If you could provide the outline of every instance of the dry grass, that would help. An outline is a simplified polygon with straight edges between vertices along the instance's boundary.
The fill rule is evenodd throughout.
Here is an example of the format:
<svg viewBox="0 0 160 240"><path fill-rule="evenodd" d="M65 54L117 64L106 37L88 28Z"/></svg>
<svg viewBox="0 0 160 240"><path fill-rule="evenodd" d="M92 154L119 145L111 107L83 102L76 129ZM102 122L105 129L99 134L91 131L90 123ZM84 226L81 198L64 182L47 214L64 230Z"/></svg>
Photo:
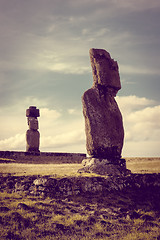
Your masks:
<svg viewBox="0 0 160 240"><path fill-rule="evenodd" d="M0 165L0 173L9 173L20 176L24 175L53 175L62 176L66 175L66 176L70 175L74 175L81 166L81 164L27 164L9 163L7 164L3 163L1 164Z"/></svg>
<svg viewBox="0 0 160 240"><path fill-rule="evenodd" d="M23 175L53 175L62 176L77 175L77 170L83 167L82 166L81 164L27 164L21 163L23 164L15 163L1 163L0 166L0 173L9 173L20 176ZM127 162L127 168L129 169L134 173L160 173L160 158L126 158Z"/></svg>
<svg viewBox="0 0 160 240"><path fill-rule="evenodd" d="M160 221L159 210L154 208L149 199L145 197L144 202L137 200L136 196L124 193L118 194L116 195L110 194L106 197L81 197L66 199L46 199L30 196L21 196L14 193L11 194L4 192L0 194L0 239L26 240L31 240L35 239L42 240L57 239L70 240L68 239L85 240L93 239L110 240L120 239L129 240L145 240L160 239ZM144 206L144 205L149 207L147 211Z"/></svg>
<svg viewBox="0 0 160 240"><path fill-rule="evenodd" d="M145 240L160 239L160 214L159 193L155 192L151 194L143 192L138 193L134 192L109 193L106 197L99 196L73 197L69 199L53 199L19 195L14 193L0 192L0 239L29 240L40 240L63 239L63 240L76 239L86 240L90 239L113 240L117 239L130 240ZM53 175L62 176L77 175L77 170L82 167L81 164L32 164L0 163L0 173L10 173L16 175ZM127 167L133 171L131 172L148 173L160 172L160 158L127 158ZM28 210L18 206L26 203Z"/></svg>
<svg viewBox="0 0 160 240"><path fill-rule="evenodd" d="M127 164L127 168L131 170L134 173L160 173L160 158L126 158Z"/></svg>

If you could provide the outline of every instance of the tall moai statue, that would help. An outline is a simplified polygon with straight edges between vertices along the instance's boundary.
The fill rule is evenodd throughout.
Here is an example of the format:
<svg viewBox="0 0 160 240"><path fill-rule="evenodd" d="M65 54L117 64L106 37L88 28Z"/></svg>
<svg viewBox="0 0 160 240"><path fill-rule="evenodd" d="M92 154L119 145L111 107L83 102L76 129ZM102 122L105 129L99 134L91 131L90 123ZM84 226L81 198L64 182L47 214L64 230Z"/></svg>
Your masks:
<svg viewBox="0 0 160 240"><path fill-rule="evenodd" d="M115 100L115 97L117 93L121 88L120 78L119 73L118 66L117 62L113 60L108 52L102 49L93 49L93 48L89 50L93 77L93 86L84 93L82 97L83 111L84 116L85 120L86 144L87 152L90 157L90 163L95 163L94 159L99 159L99 162L105 159L105 163L124 165L119 163L126 161L121 158L121 153L123 145L124 135L124 131L122 117L121 113ZM81 163L85 166L85 164Z"/></svg>
<svg viewBox="0 0 160 240"><path fill-rule="evenodd" d="M40 116L39 109L38 109L34 106L30 106L29 109L26 110L26 117L28 118L28 122L29 130L27 130L26 135L26 152L30 152L35 153L39 152L39 148L40 134L38 130L38 119L36 118Z"/></svg>

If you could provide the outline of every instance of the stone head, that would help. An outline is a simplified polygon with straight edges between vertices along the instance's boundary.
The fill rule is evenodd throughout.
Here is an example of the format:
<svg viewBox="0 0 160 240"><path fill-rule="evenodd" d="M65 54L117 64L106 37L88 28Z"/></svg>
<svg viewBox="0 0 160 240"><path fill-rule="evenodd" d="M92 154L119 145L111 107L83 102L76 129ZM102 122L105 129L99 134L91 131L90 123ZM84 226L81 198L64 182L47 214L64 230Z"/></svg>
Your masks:
<svg viewBox="0 0 160 240"><path fill-rule="evenodd" d="M33 117L29 117L28 120L29 129L33 130L37 130L38 128L38 120L37 119Z"/></svg>
<svg viewBox="0 0 160 240"><path fill-rule="evenodd" d="M121 86L119 73L118 66L117 62L112 59L107 51L102 49L95 49L91 48L89 52L90 53L90 57L92 69L93 79L94 83L92 84L96 87L98 85L102 85L106 87L115 89L117 91L121 89Z"/></svg>

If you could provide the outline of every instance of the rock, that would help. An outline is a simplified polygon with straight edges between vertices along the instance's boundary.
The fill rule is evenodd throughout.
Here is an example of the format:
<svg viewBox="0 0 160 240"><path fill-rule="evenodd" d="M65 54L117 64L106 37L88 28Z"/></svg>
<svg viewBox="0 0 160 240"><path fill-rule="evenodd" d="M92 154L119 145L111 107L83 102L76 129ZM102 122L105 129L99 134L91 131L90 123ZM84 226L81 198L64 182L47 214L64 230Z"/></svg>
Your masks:
<svg viewBox="0 0 160 240"><path fill-rule="evenodd" d="M35 109L37 108L34 106L30 106L29 109L26 110L26 116L28 117L32 117L36 118L40 116L39 109Z"/></svg>
<svg viewBox="0 0 160 240"><path fill-rule="evenodd" d="M104 86L113 87L118 90L121 89L120 76L119 78L118 66L117 62L112 59L107 51L103 49L95 49L91 48L89 52L90 54L90 59L92 68L93 80L93 85L96 86L99 84Z"/></svg>
<svg viewBox="0 0 160 240"><path fill-rule="evenodd" d="M28 120L29 130L27 130L26 135L26 152L39 152L39 143L40 135L37 129L38 129L38 122L37 117L39 117L40 116L39 111L40 110L35 108L37 107L31 106L26 111L26 115L28 118Z"/></svg>
<svg viewBox="0 0 160 240"><path fill-rule="evenodd" d="M93 75L93 87L86 91L82 97L83 111L84 116L85 120L86 144L88 154L93 157L98 158L102 158L109 159L112 163L116 159L121 157L121 152L123 144L124 134L122 116L119 109L117 104L114 98L116 94L121 87L120 80L117 63L110 57L109 53L104 50L100 49L90 49L90 56Z"/></svg>
<svg viewBox="0 0 160 240"><path fill-rule="evenodd" d="M32 210L30 209L32 208L27 205L23 203L19 203L17 206L18 209L27 210Z"/></svg>
<svg viewBox="0 0 160 240"><path fill-rule="evenodd" d="M103 159L101 160L97 158L87 158L82 161L82 164L85 168L85 166L89 166L88 167L94 164L97 165L95 164L99 164L103 163L108 164L106 163L110 164L110 161L106 160L108 159Z"/></svg>
<svg viewBox="0 0 160 240"><path fill-rule="evenodd" d="M105 165L98 164L100 165L92 165L90 169L91 172L96 173L102 175L113 175L111 176L116 175L121 175L121 172L119 167L115 165L111 164Z"/></svg>
<svg viewBox="0 0 160 240"><path fill-rule="evenodd" d="M95 178L85 178L83 182L82 181L83 185L80 187L82 188L82 192L85 193L93 194L103 192L104 186L104 184L103 179L98 177L93 177Z"/></svg>
<svg viewBox="0 0 160 240"><path fill-rule="evenodd" d="M15 232L8 231L6 235L6 238L4 239L8 239L21 240L22 239L19 235L14 233Z"/></svg>
<svg viewBox="0 0 160 240"><path fill-rule="evenodd" d="M0 208L0 212L8 212L10 209L8 207L2 206Z"/></svg>
<svg viewBox="0 0 160 240"><path fill-rule="evenodd" d="M70 196L73 194L73 190L72 181L71 180L66 178L63 178L59 180L59 182L58 187L60 192L63 193L63 194L65 197Z"/></svg>
<svg viewBox="0 0 160 240"><path fill-rule="evenodd" d="M32 117L30 117L28 122L29 128L29 129L36 130L39 128L38 125L38 120Z"/></svg>
<svg viewBox="0 0 160 240"><path fill-rule="evenodd" d="M154 221L154 218L151 216L146 214L141 217L141 218L146 221Z"/></svg>
<svg viewBox="0 0 160 240"><path fill-rule="evenodd" d="M21 194L38 196L54 198L61 198L61 197L65 199L64 204L65 206L65 201L69 202L69 198L73 196L89 196L89 200L94 196L99 196L99 197L108 195L110 193L117 192L119 195L123 192L132 192L136 194L135 200L139 205L145 198L145 197L149 198L156 209L160 210L159 198L160 196L160 174L128 174L117 175L111 174L111 176L80 176L57 178L46 176L41 177L37 176L30 176L26 177L22 176L13 176L12 181L16 184L12 184L12 188L10 188L10 192L15 192ZM1 186L1 191L8 191L8 187L6 185L7 180L10 180L10 176L0 179ZM124 205L128 200L125 198L120 198L118 202L120 205ZM17 208L28 208L22 202ZM8 211L8 208L2 208L6 206L1 206L1 211ZM61 203L61 200L57 200L57 204ZM129 204L131 206L133 205L132 200ZM122 209L121 212L122 213L126 211ZM110 163L105 166L111 165Z"/></svg>
<svg viewBox="0 0 160 240"><path fill-rule="evenodd" d="M47 179L42 177L40 178L38 178L33 181L33 184L37 186L42 185L43 186L47 181Z"/></svg>
<svg viewBox="0 0 160 240"><path fill-rule="evenodd" d="M31 222L27 219L23 217L17 212L12 212L10 216L10 220L11 219L18 224L18 228L21 229L26 229L24 228L29 227L30 223Z"/></svg>
<svg viewBox="0 0 160 240"><path fill-rule="evenodd" d="M26 151L29 152L33 152L31 151L35 152L39 152L39 143L40 135L38 131L35 131L31 129L29 129L28 131L27 129L26 136L26 142L27 140Z"/></svg>
<svg viewBox="0 0 160 240"><path fill-rule="evenodd" d="M135 211L134 211L129 215L131 220L133 219L137 219L140 218L140 214Z"/></svg>
<svg viewBox="0 0 160 240"><path fill-rule="evenodd" d="M89 158L88 159L84 159L82 162L82 164L84 167L78 170L78 173L84 173L82 172L93 173L99 174L101 175L116 176L124 174L126 175L131 173L131 171L127 169L126 168L126 164L124 159L115 160L117 161L113 164L107 159Z"/></svg>

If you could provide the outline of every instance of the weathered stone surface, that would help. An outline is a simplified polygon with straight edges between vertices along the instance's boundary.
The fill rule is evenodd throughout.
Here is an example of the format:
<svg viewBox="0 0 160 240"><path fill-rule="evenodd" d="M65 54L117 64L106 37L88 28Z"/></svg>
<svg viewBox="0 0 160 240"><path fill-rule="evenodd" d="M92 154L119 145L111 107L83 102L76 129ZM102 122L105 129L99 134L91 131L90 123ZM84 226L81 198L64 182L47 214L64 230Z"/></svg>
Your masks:
<svg viewBox="0 0 160 240"><path fill-rule="evenodd" d="M34 106L30 106L29 109L26 110L26 117L35 117L36 118L40 116L39 109L38 109Z"/></svg>
<svg viewBox="0 0 160 240"><path fill-rule="evenodd" d="M38 125L38 120L32 117L29 117L28 120L29 129L33 130L37 130L39 128Z"/></svg>
<svg viewBox="0 0 160 240"><path fill-rule="evenodd" d="M34 151L32 152L36 152L38 151L39 153L39 143L40 135L38 131L31 130L27 130L26 135L26 143L27 141L26 148L27 153L28 151L30 152Z"/></svg>
<svg viewBox="0 0 160 240"><path fill-rule="evenodd" d="M35 106L30 106L29 109L26 110L26 115L28 119L29 130L27 130L26 135L26 152L39 152L39 148L40 136L39 132L37 131L38 127L38 122L37 117L39 117L40 116L39 111Z"/></svg>
<svg viewBox="0 0 160 240"><path fill-rule="evenodd" d="M119 75L117 62L115 62L105 50L97 49L91 49L90 54L93 76L94 83L92 88L86 91L82 97L83 111L84 116L85 120L86 142L87 151L90 156L98 158L103 158L111 160L113 162L121 157L121 153L123 145L124 133L123 125L122 116L119 109L117 104L114 98L117 92L121 87Z"/></svg>
<svg viewBox="0 0 160 240"><path fill-rule="evenodd" d="M22 177L14 176L6 176L0 175L0 191L16 192L21 194L25 193L29 195L32 195L48 197L64 197L82 195L87 194L91 195L98 194L106 195L110 192L125 190L139 191L147 191L147 189L153 191L153 189L158 193L160 189L160 174L130 174L128 175L113 176L103 177L85 177L81 176L77 177L65 177L57 178L49 176L45 176L41 177L37 176L20 176Z"/></svg>
<svg viewBox="0 0 160 240"><path fill-rule="evenodd" d="M101 175L115 176L122 175L126 175L131 173L131 171L127 169L126 168L126 163L125 159L120 159L115 162L113 164L107 159L89 158L88 159L84 159L82 162L83 168L79 169L78 172L81 173L86 172L91 173L95 173Z"/></svg>
<svg viewBox="0 0 160 240"><path fill-rule="evenodd" d="M94 86L101 85L113 88L117 90L121 89L120 76L119 78L118 66L117 62L112 59L107 51L102 49L95 49L91 48L89 52L90 53L90 57L92 69L93 79L93 84Z"/></svg>

